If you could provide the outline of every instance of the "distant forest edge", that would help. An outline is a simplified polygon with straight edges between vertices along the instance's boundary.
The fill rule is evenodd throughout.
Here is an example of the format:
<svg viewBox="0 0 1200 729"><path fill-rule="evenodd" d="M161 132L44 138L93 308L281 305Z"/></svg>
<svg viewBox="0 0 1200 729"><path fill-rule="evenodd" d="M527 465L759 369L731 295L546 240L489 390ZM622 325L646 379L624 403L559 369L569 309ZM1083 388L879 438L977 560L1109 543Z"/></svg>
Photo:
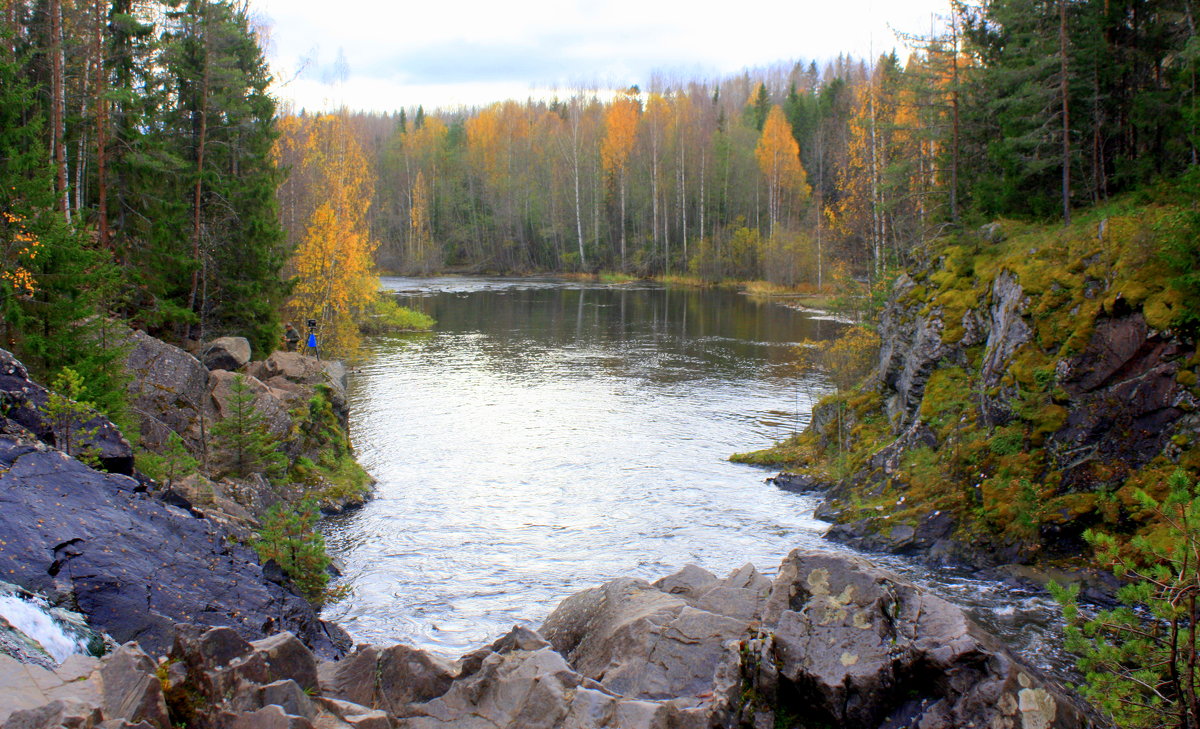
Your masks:
<svg viewBox="0 0 1200 729"><path fill-rule="evenodd" d="M596 271L745 280L821 288L831 280L878 282L890 271L927 256L930 242L1000 215L1049 220L1131 189L1191 201L1185 173L1196 161L1196 37L1192 3L1185 0L1090 0L954 2L931 35L903 38L912 54L781 66L718 80L658 78L626 91L586 91L465 110L410 109L392 114L279 112L262 52L263 37L242 0L0 0L0 342L46 374L70 365L106 392L104 313L178 342L244 333L260 354L278 345L282 320L318 319L326 341L353 343L363 322L395 313L379 302L377 273ZM1194 238L1184 237L1183 271L1196 259Z"/></svg>
<svg viewBox="0 0 1200 729"><path fill-rule="evenodd" d="M644 275L689 274L706 280L759 278L786 285L821 285L835 272L862 279L909 262L928 242L967 223L976 225L999 216L1052 219L1120 193L1177 176L1196 161L1196 39L1192 3L1181 1L995 1L953 4L934 34L902 38L912 52L904 62L893 52L875 59L786 64L718 80L658 78L627 91L573 91L555 98L504 101L481 109L429 111L418 107L391 114L341 113L341 122L370 164L376 194L368 215L379 265L396 272L427 273L449 268L474 271L617 270ZM311 191L304 175L305 141L322 119L303 113L282 119L281 162L293 172L281 189L285 228L291 240L301 240L308 229Z"/></svg>

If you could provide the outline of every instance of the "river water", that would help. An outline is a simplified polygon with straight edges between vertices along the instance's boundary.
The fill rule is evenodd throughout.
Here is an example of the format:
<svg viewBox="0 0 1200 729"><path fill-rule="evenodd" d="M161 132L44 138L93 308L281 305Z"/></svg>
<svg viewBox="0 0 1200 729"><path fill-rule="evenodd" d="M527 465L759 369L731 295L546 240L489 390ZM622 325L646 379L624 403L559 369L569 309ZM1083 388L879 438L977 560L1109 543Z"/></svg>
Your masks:
<svg viewBox="0 0 1200 729"><path fill-rule="evenodd" d="M721 575L749 561L769 575L794 547L846 550L821 539L827 525L813 518L816 497L782 492L764 481L770 472L726 461L730 453L763 447L806 426L812 404L830 388L820 373L798 373L790 351L802 340L835 337L843 324L731 292L673 289L642 283L613 285L537 279L383 279L407 306L422 309L439 320L432 334L375 338L350 380L351 430L360 461L378 480L375 499L357 512L327 520L323 527L331 551L342 562L350 595L324 612L363 642L404 641L454 657L520 624L535 626L568 595L621 575L655 579L693 562ZM1031 662L1053 670L1061 665L1048 625L1056 611L1045 599L963 576L931 573L899 559L875 559L971 610Z"/></svg>

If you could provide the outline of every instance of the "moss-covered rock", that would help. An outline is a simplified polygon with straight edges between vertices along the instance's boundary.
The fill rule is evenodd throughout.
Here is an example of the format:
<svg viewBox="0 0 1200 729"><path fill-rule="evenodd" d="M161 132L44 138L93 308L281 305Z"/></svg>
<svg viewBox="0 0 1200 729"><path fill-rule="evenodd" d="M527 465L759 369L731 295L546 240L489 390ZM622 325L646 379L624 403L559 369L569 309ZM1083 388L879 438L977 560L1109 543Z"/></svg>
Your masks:
<svg viewBox="0 0 1200 729"><path fill-rule="evenodd" d="M816 414L834 412L834 400L817 405L811 430L772 450L741 456L746 462L778 462L839 478L821 515L855 527L839 530L866 544L888 550L895 525L914 525L934 510L950 514L955 526L938 553L982 564L1077 559L1088 550L1079 535L1091 525L1130 535L1156 528L1134 499L1136 489L1150 489L1173 467L1200 468L1196 345L1171 329L1185 303L1169 282L1171 274L1161 254L1173 210L1166 205L1133 206L1121 201L1083 215L1069 228L1006 221L990 232L948 240L930 267L900 275L880 320L881 347L877 368L856 393L842 393L838 401L855 425L831 439L832 420Z"/></svg>

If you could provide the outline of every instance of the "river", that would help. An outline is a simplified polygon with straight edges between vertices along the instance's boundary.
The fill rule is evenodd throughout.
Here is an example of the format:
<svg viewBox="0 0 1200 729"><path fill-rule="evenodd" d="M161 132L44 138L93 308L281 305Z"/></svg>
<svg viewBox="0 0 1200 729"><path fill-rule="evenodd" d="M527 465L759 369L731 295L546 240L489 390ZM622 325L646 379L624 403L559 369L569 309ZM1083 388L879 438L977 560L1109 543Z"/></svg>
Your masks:
<svg viewBox="0 0 1200 729"><path fill-rule="evenodd" d="M727 461L730 453L760 448L807 425L812 404L830 388L820 372L797 372L792 351L802 340L835 337L843 324L733 292L669 288L643 283L614 285L546 279L386 278L383 285L439 321L434 333L375 338L350 380L351 428L359 459L378 480L375 499L357 512L327 520L323 528L331 552L341 561L350 595L324 612L360 641L380 643L403 641L454 657L520 624L535 626L566 596L620 575L656 579L693 562L721 575L749 561L770 575L793 547L846 551L821 539L827 524L813 519L816 497L786 493L765 482L768 471ZM930 571L896 558L874 559L971 610L1030 662L1055 671L1064 665L1054 644L1053 607L1045 598L963 576Z"/></svg>

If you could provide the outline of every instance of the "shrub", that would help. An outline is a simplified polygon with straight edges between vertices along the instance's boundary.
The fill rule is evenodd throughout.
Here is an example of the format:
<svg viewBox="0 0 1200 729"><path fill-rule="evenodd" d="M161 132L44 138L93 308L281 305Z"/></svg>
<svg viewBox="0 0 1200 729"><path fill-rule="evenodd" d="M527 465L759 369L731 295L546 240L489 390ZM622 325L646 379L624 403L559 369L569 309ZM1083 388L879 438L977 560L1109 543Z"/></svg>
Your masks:
<svg viewBox="0 0 1200 729"><path fill-rule="evenodd" d="M424 313L401 306L393 297L382 294L375 299L360 326L362 334L375 335L400 331L426 331L432 329L436 322L433 318Z"/></svg>
<svg viewBox="0 0 1200 729"><path fill-rule="evenodd" d="M329 575L327 571L330 561L326 553L324 538L316 528L319 512L315 499L306 499L293 508L282 504L273 505L263 518L261 527L252 544L262 562L274 560L290 578L300 593L310 601L319 606L325 602Z"/></svg>
<svg viewBox="0 0 1200 729"><path fill-rule="evenodd" d="M1082 618L1076 603L1078 585L1066 588L1050 585L1062 605L1066 623L1066 647L1079 655L1078 666L1085 678L1079 692L1110 715L1118 726L1131 728L1172 727L1179 729L1200 727L1200 636L1198 629L1200 586L1200 500L1196 486L1183 471L1176 471L1167 481L1168 493L1161 503L1140 489L1135 494L1140 505L1155 514L1163 525L1157 532L1135 537L1125 546L1111 535L1090 531L1084 534L1116 576L1129 581L1117 594L1122 606L1101 612L1091 619Z"/></svg>

